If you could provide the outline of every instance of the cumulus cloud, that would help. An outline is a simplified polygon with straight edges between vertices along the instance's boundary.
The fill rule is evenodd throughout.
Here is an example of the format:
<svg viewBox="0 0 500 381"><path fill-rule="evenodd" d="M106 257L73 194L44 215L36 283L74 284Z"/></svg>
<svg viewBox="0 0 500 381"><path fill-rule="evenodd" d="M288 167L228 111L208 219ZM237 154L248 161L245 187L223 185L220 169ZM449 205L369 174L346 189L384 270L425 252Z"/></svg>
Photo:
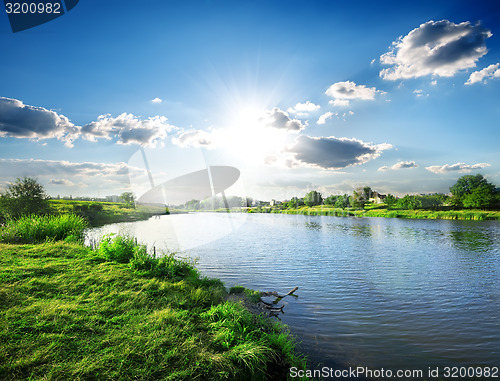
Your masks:
<svg viewBox="0 0 500 381"><path fill-rule="evenodd" d="M23 104L23 102L15 99L0 97L0 137L7 137L37 139L40 140L54 138L65 142L65 146L72 147L74 140L78 137L79 131L79 127L75 126L67 117L42 107L37 107Z"/></svg>
<svg viewBox="0 0 500 381"><path fill-rule="evenodd" d="M296 114L299 116L305 116L312 112L316 111L320 109L320 106L313 103L309 101L306 101L306 103L298 103L293 107L288 108L287 112L291 113Z"/></svg>
<svg viewBox="0 0 500 381"><path fill-rule="evenodd" d="M65 142L65 146L72 147L74 141L80 137L95 142L98 138L110 139L117 138L117 144L137 144L147 146L153 146L159 141L164 139L170 130L177 128L167 123L167 118L163 116L158 116L142 119L132 114L124 113L115 118L108 115L100 115L98 119L82 127L74 125L67 117L45 108L27 105L20 101L15 99L0 97L0 137L26 138L40 140L54 138Z"/></svg>
<svg viewBox="0 0 500 381"><path fill-rule="evenodd" d="M416 168L419 166L414 162L416 161L401 161L391 166L383 166L377 169L379 171L395 170L411 168Z"/></svg>
<svg viewBox="0 0 500 381"><path fill-rule="evenodd" d="M379 156L383 151L392 147L390 144L380 144L376 145L359 140L346 138L345 137L339 138L333 136L327 137L313 137L302 135L296 138L295 144L291 147L287 148L287 152L293 153L295 163L290 163L290 167L296 164L322 168L325 169L338 169L365 163Z"/></svg>
<svg viewBox="0 0 500 381"><path fill-rule="evenodd" d="M291 119L287 112L276 107L269 111L266 111L265 115L262 119L262 121L266 126L275 128L279 129L283 129L296 132L303 130L305 126L300 120L296 119Z"/></svg>
<svg viewBox="0 0 500 381"><path fill-rule="evenodd" d="M182 132L176 137L172 139L172 143L177 145L181 147L199 147L212 148L213 144L214 144L211 136L208 132L201 130L189 130L191 131Z"/></svg>
<svg viewBox="0 0 500 381"><path fill-rule="evenodd" d="M317 123L318 125L322 125L326 123L326 119L327 120L332 118L334 114L333 113L329 111L321 115L318 119Z"/></svg>
<svg viewBox="0 0 500 381"><path fill-rule="evenodd" d="M161 99L157 97L151 100L151 102L155 104L159 104L162 103L162 99Z"/></svg>
<svg viewBox="0 0 500 381"><path fill-rule="evenodd" d="M326 90L325 94L336 99L345 100L353 99L368 100L373 100L377 92L380 92L375 87L369 88L363 85L358 85L352 81L336 82Z"/></svg>
<svg viewBox="0 0 500 381"><path fill-rule="evenodd" d="M175 128L175 127L167 123L167 118L163 116L150 117L147 119L140 119L132 114L123 113L114 119L109 114L99 116L97 121L92 122L82 127L81 131L84 138L91 141L96 141L98 138L111 139L116 136L118 139L117 143L126 145L133 144L148 146L155 146L158 141L162 140L166 137L168 132Z"/></svg>
<svg viewBox="0 0 500 381"><path fill-rule="evenodd" d="M471 165L466 164L461 162L450 165L448 164L439 166L437 165L426 167L427 170L436 174L443 174L451 172L468 172L490 166L490 164L486 163L479 163Z"/></svg>
<svg viewBox="0 0 500 381"><path fill-rule="evenodd" d="M476 83L481 82L485 84L487 83L486 79L489 79L500 78L500 74L499 63L495 64L493 64L479 71L472 72L469 78L465 83L466 85L470 85Z"/></svg>
<svg viewBox="0 0 500 381"><path fill-rule="evenodd" d="M420 77L430 75L446 77L450 77L459 71L477 66L476 61L487 53L485 41L492 36L491 32L483 28L479 23L472 25L468 22L456 24L447 20L435 21L431 20L414 29L407 35L394 42L389 52L383 54L380 58L380 63L391 66L380 71L380 76L387 80L394 80Z"/></svg>

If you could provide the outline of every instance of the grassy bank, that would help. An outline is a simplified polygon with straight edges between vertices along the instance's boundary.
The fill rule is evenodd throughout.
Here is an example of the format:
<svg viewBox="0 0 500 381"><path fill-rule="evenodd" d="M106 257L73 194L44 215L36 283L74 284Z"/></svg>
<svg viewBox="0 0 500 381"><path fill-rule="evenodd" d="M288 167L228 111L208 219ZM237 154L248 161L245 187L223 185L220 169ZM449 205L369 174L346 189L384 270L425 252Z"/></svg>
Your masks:
<svg viewBox="0 0 500 381"><path fill-rule="evenodd" d="M414 210L392 209L384 205L374 207L361 210L335 208L323 205L310 207L304 206L299 208L289 209L282 209L274 207L256 208L250 208L248 211L252 213L271 213L290 214L313 215L338 216L376 217L401 218L424 219L447 219L470 220L500 220L500 211L466 210L430 210L420 209Z"/></svg>
<svg viewBox="0 0 500 381"><path fill-rule="evenodd" d="M74 380L81 379L116 380L127 379L150 380L236 380L283 379L289 366L304 368L304 361L295 355L293 339L283 327L264 318L250 313L241 303L226 301L227 292L220 281L203 277L190 262L168 255L161 258L151 258L144 246L135 244L134 239L121 237L106 237L95 251L74 242L57 241L25 245L0 244L0 380Z"/></svg>
<svg viewBox="0 0 500 381"><path fill-rule="evenodd" d="M91 226L99 226L111 223L135 221L147 219L154 215L167 214L166 209L161 206L139 205L135 208L128 207L123 203L64 200L50 200L50 206L55 214L63 215L72 213L83 217L88 221Z"/></svg>

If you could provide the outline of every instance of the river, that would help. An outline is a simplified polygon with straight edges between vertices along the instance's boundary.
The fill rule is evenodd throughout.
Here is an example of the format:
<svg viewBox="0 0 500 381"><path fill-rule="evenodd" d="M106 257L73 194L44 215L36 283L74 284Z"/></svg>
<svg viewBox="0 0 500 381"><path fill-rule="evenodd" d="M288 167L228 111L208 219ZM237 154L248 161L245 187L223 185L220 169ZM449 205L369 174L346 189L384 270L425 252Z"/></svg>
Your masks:
<svg viewBox="0 0 500 381"><path fill-rule="evenodd" d="M420 369L426 371L431 367L500 366L500 221L409 220L401 219L259 214L198 213L166 216L138 222L114 224L91 230L88 236L95 237L112 232L136 236L139 241L163 250L180 250L182 255L197 258L198 268L207 276L220 278L229 287L236 284L263 291L277 291L283 294L298 285L297 298L289 296L283 299L285 313L281 317L301 343L299 349L309 355L309 366L361 366L373 369Z"/></svg>

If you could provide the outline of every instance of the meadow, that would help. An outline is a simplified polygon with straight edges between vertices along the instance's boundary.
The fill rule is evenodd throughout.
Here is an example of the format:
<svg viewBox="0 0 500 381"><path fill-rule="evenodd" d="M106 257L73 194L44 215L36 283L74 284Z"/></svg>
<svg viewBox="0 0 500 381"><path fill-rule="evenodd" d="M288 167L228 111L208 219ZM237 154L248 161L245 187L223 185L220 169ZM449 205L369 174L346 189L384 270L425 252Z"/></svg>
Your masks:
<svg viewBox="0 0 500 381"><path fill-rule="evenodd" d="M128 206L124 203L103 202L72 200L49 200L50 207L54 214L64 215L65 214L75 214L83 217L93 226L99 226L111 223L135 221L146 219L154 215L163 214L169 214L168 208L163 206L145 205L137 205L133 207Z"/></svg>
<svg viewBox="0 0 500 381"><path fill-rule="evenodd" d="M228 300L228 293L221 281L204 277L191 261L169 253L161 257L153 255L132 237L106 236L95 249L86 248L80 240L87 222L80 216L69 215L65 217L26 217L0 228L0 380L79 380L88 379L111 380L127 379L148 380L250 380L285 379L289 366L305 369L305 359L295 353L295 341L285 327L261 315L251 314L242 302ZM231 291L242 293L238 288Z"/></svg>

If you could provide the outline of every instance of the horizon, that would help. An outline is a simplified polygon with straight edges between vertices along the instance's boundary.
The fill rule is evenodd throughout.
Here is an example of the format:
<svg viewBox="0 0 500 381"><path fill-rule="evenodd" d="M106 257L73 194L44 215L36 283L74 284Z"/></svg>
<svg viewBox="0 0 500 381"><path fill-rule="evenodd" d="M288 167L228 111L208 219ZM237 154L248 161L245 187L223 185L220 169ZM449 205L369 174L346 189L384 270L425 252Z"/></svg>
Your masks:
<svg viewBox="0 0 500 381"><path fill-rule="evenodd" d="M188 4L154 1L143 4L126 1L117 5L81 2L70 12L45 24L13 34L5 11L0 18L0 32L4 55L0 70L0 190L21 177L36 177L49 194L100 198L132 191L138 197L151 187L213 165L234 166L242 176L224 193L261 200L286 200L316 190L325 196L349 193L362 185L392 195L445 193L463 175L480 173L498 187L500 183L500 166L498 162L500 73L500 11L491 1L456 1L404 3L388 1L384 6L368 1L339 5L323 1L304 2L293 0L283 4L276 1L234 2L201 1Z"/></svg>

